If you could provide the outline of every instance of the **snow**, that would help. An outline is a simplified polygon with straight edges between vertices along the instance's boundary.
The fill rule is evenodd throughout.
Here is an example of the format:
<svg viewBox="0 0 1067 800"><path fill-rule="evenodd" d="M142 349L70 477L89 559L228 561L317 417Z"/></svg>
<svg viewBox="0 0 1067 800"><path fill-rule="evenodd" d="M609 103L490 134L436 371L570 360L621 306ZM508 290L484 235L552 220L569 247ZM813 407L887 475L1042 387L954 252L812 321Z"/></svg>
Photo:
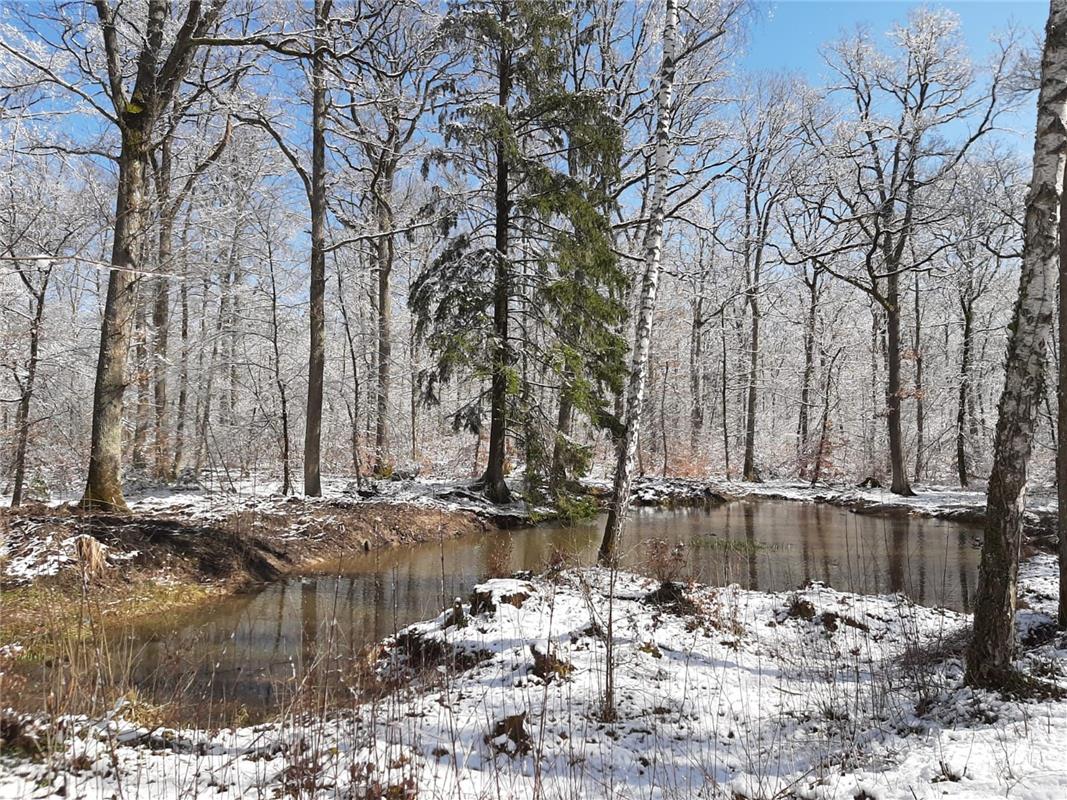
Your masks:
<svg viewBox="0 0 1067 800"><path fill-rule="evenodd" d="M364 480L360 487L353 479L342 477L323 477L322 497L309 497L301 495L282 496L280 481L259 478L234 481L227 491L209 492L199 488L184 490L154 489L127 499L132 511L150 513L170 513L178 511L203 520L218 520L238 510L268 510L291 499L312 505L376 503L403 504L449 511L467 511L485 516L529 520L531 511L520 499L508 505L491 504L483 495L471 488L471 481L437 478L420 478L401 480ZM547 512L549 509L533 509L534 512Z"/></svg>
<svg viewBox="0 0 1067 800"><path fill-rule="evenodd" d="M38 797L62 789L68 797L277 796L467 798L508 797L795 798L1059 798L1067 781L1067 700L1013 701L963 687L958 644L970 621L964 614L915 605L900 596L862 596L814 584L793 592L763 593L727 588L685 587L686 608L648 602L657 582L634 575L587 569L485 582L475 592L493 598L492 608L456 619L451 609L386 641L374 669L399 687L383 699L354 704L341 713L221 731L144 729L124 720L122 706L102 720L67 720L59 750L41 762L6 760L0 766L0 798ZM1031 633L1055 611L1056 557L1039 554L1021 572L1021 633ZM1067 641L1059 634L1023 651L1018 667L1067 687ZM608 616L614 627L616 719L608 722L602 713ZM411 642L434 643L421 651L448 655L443 663L413 664ZM534 653L556 659L555 667L537 672Z"/></svg>
<svg viewBox="0 0 1067 800"><path fill-rule="evenodd" d="M902 508L916 514L932 516L951 516L954 511L983 511L986 504L985 490L971 490L942 486L913 486L914 496L907 497L895 494L886 489L820 485L813 487L807 482L783 480L771 480L760 483L752 483L737 481L711 481L712 485L728 495L740 497L747 496L794 500L804 502L817 502L885 508ZM1055 495L1047 490L1034 490L1027 495L1027 510L1033 514L1055 513Z"/></svg>
<svg viewBox="0 0 1067 800"><path fill-rule="evenodd" d="M76 533L62 537L54 531L44 531L45 523L28 521L10 529L4 541L2 554L7 560L3 572L4 579L14 584L31 582L38 579L57 575L62 569L76 565L78 560L76 549L78 539L85 535ZM140 553L136 549L124 551L102 544L98 544L108 563L113 565L133 559Z"/></svg>
<svg viewBox="0 0 1067 800"><path fill-rule="evenodd" d="M531 508L518 500L508 505L495 505L470 488L470 482L439 479L423 479L388 481L364 481L362 488L346 478L325 478L322 498L280 494L281 483L260 476L232 482L231 491L208 491L201 487L176 488L154 487L131 493L127 500L132 514L141 518L178 515L185 520L209 524L219 524L242 512L266 514L313 510L324 511L367 504L404 505L447 512L467 512L508 525L530 524L538 514L549 515L548 508ZM3 559L1 576L6 583L18 584L53 576L77 563L74 542L78 534L68 518L44 515L37 517L31 506L25 514L15 515L0 541L0 555ZM309 533L306 523L293 514L293 520L281 537L306 539L324 535ZM123 551L116 546L105 550L109 564L115 564L136 558L137 550ZM61 503L57 501L47 505L53 508Z"/></svg>

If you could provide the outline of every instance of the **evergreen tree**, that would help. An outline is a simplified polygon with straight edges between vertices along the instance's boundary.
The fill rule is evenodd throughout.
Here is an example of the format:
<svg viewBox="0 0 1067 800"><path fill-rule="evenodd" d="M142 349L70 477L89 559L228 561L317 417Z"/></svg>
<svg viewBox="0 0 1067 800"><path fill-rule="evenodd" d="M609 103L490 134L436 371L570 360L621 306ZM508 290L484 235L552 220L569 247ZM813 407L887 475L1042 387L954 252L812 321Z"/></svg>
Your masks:
<svg viewBox="0 0 1067 800"><path fill-rule="evenodd" d="M438 155L439 165L456 170L471 189L454 217L451 238L412 286L410 304L418 318L417 331L435 357L434 366L423 375L424 398L435 403L439 385L462 371L489 383L489 389L455 413L454 426L479 431L487 394L490 413L488 465L481 483L487 496L496 503L511 501L503 467L508 432L522 433L528 478L536 485L549 466L546 432L555 428L523 379L533 368L562 384L560 417L582 410L599 424L608 421L601 390L621 385L623 344L612 332L622 319L625 282L612 249L606 191L617 170L621 135L598 94L567 87L563 67L565 46L572 31L571 7L555 1L475 0L453 5L444 23L445 37L458 52L468 53L467 74L453 86L453 110L444 127L444 148ZM552 464L560 471L580 469L588 455L579 449L552 445ZM519 369L512 319L521 305L523 316L520 335L526 370ZM535 329L545 335L534 342Z"/></svg>

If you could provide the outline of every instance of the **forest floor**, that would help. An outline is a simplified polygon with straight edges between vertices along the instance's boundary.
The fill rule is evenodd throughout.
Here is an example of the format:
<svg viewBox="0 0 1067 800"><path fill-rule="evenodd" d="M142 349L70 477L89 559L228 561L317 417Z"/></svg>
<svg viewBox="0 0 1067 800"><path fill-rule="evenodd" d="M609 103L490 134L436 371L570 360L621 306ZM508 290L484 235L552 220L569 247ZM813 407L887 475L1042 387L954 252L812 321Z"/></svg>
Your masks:
<svg viewBox="0 0 1067 800"><path fill-rule="evenodd" d="M1016 664L1035 686L1026 696L1007 697L968 689L960 681L968 615L916 605L900 596L868 596L838 592L816 583L792 592L767 593L675 583L597 569L563 569L535 578L494 579L476 587L469 603L402 631L376 649L366 676L379 692L334 713L295 714L257 727L177 730L130 721L122 704L100 720L74 716L48 729L31 718L6 720L7 755L0 758L0 798L50 796L165 800L178 797L527 798L885 798L1060 798L1067 781L1067 637L1053 627L1058 565L1053 555L1038 554L1023 565L1018 629L1024 645ZM604 713L608 642L613 647L615 708Z"/></svg>

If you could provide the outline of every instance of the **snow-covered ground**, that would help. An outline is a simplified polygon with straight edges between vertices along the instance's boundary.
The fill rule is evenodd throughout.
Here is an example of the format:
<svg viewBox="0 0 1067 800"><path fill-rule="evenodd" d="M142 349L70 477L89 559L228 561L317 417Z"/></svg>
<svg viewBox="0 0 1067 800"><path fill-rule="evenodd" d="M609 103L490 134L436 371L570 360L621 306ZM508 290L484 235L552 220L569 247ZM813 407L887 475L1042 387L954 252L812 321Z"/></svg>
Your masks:
<svg viewBox="0 0 1067 800"><path fill-rule="evenodd" d="M666 501L672 495L684 496L693 494L701 486L727 497L760 497L798 501L827 503L874 511L905 510L918 515L948 517L983 511L986 503L985 490L966 490L950 486L925 485L913 487L914 495L907 497L895 494L884 488L864 488L846 485L818 485L813 487L807 482L792 480L769 480L757 483L711 479L706 481L664 478L644 478L635 482L634 496L638 501L653 504L658 500ZM1027 511L1032 515L1056 513L1055 493L1045 488L1031 488L1026 497Z"/></svg>
<svg viewBox="0 0 1067 800"><path fill-rule="evenodd" d="M413 505L450 511L467 511L500 517L526 518L529 512L519 499L508 505L492 505L479 493L468 488L471 482L445 479L421 478L402 480L365 480L360 487L351 478L323 477L323 497L315 498L296 495L301 501L310 503L363 502L371 501ZM138 512L158 512L179 510L198 518L214 519L237 510L246 510L265 504L268 508L285 501L279 481L267 479L246 479L228 484L223 490L207 491L197 488L181 489L158 488L132 494L129 503L131 510Z"/></svg>
<svg viewBox="0 0 1067 800"><path fill-rule="evenodd" d="M0 797L25 799L63 791L66 797L131 798L316 796L370 798L620 797L663 798L1061 798L1067 779L1067 700L1010 701L962 687L959 644L970 620L963 614L913 605L901 597L850 595L819 586L778 594L690 586L681 598L664 592L650 598L657 582L631 575L581 569L529 580L501 579L483 584L457 624L454 610L408 629L381 649L376 672L401 688L335 715L222 731L150 731L122 721L122 708L105 721L69 723L54 754L42 760L4 761L0 769ZM1040 554L1023 567L1020 630L1033 642L1018 662L1021 669L1067 688L1067 645L1061 633L1048 636L1057 578L1055 557ZM603 716L607 629L614 631L615 720ZM418 681L404 675L418 656Z"/></svg>
<svg viewBox="0 0 1067 800"><path fill-rule="evenodd" d="M909 509L920 514L941 515L947 510L982 510L986 500L984 489L964 490L954 486L916 485L914 497L903 497L883 488L862 488L846 485L819 485L812 488L808 482L780 479L754 483L714 478L698 479L648 476L635 479L633 494L635 504L653 505L689 501L719 494L729 497L757 497ZM445 477L425 477L397 480L366 480L361 488L348 476L324 476L321 502L373 500L503 514L523 515L527 510L521 500L521 475L510 478L517 501L508 506L490 506L471 486L472 481ZM177 508L209 516L253 503L276 501L281 495L281 481L272 477L256 476L229 479L221 475L206 475L204 485L166 486L132 483L127 488L127 499L132 509L152 512ZM1055 512L1055 493L1046 487L1035 487L1028 492L1027 509L1036 514ZM602 494L611 490L610 478L585 478L583 485ZM48 504L54 506L76 501L79 496L55 494Z"/></svg>
<svg viewBox="0 0 1067 800"><path fill-rule="evenodd" d="M918 514L941 514L944 510L961 509L983 509L986 502L985 490L965 490L958 487L927 485L913 487L914 495L907 497L895 494L884 488L864 488L849 486L832 486L820 485L812 487L806 482L783 480L770 480L760 483L749 483L738 481L711 481L720 490L735 496L761 496L810 502L829 502L837 504L855 503L870 506L907 508ZM1055 495L1045 488L1030 489L1027 495L1027 509L1035 513L1055 512Z"/></svg>

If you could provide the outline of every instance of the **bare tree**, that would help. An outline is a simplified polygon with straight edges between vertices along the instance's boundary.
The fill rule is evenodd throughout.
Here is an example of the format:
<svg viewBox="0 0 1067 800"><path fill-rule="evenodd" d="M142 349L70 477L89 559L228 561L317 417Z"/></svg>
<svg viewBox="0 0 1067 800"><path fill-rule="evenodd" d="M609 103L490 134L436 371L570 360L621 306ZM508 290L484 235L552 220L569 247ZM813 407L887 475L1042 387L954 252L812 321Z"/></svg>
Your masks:
<svg viewBox="0 0 1067 800"><path fill-rule="evenodd" d="M768 242L777 207L790 187L788 174L796 155L800 125L803 115L797 110L797 99L804 96L803 88L782 78L773 77L743 88L737 111L737 136L734 173L741 195L741 230L737 234L745 282L744 299L749 323L747 380L745 395L743 480L759 481L755 449L760 356L763 280L768 267Z"/></svg>
<svg viewBox="0 0 1067 800"><path fill-rule="evenodd" d="M942 207L926 202L935 186L950 179L958 165L975 142L990 131L1003 105L998 94L1014 51L1010 42L1002 47L987 85L980 88L974 69L961 54L957 19L948 12L922 10L912 14L907 25L892 32L899 51L893 58L876 50L864 32L837 44L829 51L828 62L841 82L834 88L850 109L840 121L835 139L829 142L820 128L811 129L813 140L829 157L837 209L835 220L840 229L836 252L852 252L860 258L860 269L845 271L828 264L830 273L869 295L876 311L884 315L886 328L886 414L893 493L912 494L907 475L901 419L902 390L901 361L902 278L932 258L930 251L911 259L915 230L938 223L945 217ZM950 146L943 137L946 129L974 122L962 142Z"/></svg>
<svg viewBox="0 0 1067 800"><path fill-rule="evenodd" d="M105 0L94 0L98 41L76 26L59 7L51 21L68 33L60 40L87 72L95 59L88 57L99 41L103 48L105 76L83 73L84 87L58 73L49 65L1 40L0 47L38 71L40 78L80 98L119 130L120 146L117 162L119 170L111 262L102 326L93 402L93 422L87 484L82 502L86 507L125 510L121 479L122 453L122 411L125 386L124 372L135 310L137 273L144 268L138 256L146 233L147 212L146 183L155 126L168 109L191 66L198 47L197 40L217 24L226 0L215 0L206 7L198 0L191 0L175 33L168 34L169 3L164 0L148 0L146 16L139 20L120 13ZM52 37L27 24L43 41L52 42ZM94 90L93 86L102 86L103 98Z"/></svg>
<svg viewBox="0 0 1067 800"><path fill-rule="evenodd" d="M369 243L377 285L374 297L377 341L375 395L374 473L383 474L391 471L392 408L390 400L393 381L392 278L400 236L397 229L410 236L418 224L429 225L423 204L413 202L401 185L405 164L421 154L417 145L422 136L423 117L441 106L443 87L456 63L445 55L431 15L415 6L385 4L374 20L375 36L367 36L355 76L338 69L340 79L345 80L346 102L335 99L332 106L339 117L336 127L339 139L355 142L357 157L350 157L340 145L336 153L359 178L356 202L338 201L340 222L356 236L348 241Z"/></svg>
<svg viewBox="0 0 1067 800"><path fill-rule="evenodd" d="M23 502L26 483L27 452L33 419L31 415L41 360L41 348L46 302L57 262L64 258L71 243L81 233L85 223L62 195L48 189L58 184L57 176L40 171L28 172L19 169L13 158L7 165L8 175L7 197L0 218L0 250L5 264L13 269L24 289L28 301L17 316L25 320L26 357L7 365L18 392L14 422L15 444L12 456L12 507L19 506Z"/></svg>

